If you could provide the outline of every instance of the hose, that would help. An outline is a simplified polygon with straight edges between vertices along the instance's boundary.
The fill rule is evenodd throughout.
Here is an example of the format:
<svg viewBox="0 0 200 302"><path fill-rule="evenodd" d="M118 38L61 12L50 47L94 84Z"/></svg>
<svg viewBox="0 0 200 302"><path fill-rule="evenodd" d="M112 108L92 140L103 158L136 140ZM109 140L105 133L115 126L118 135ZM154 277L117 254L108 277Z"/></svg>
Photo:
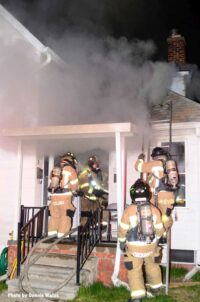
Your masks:
<svg viewBox="0 0 200 302"><path fill-rule="evenodd" d="M26 294L30 293L39 294L31 285L30 280L28 274L30 267L36 263L39 258L46 255L51 248L55 245L59 243L62 239L68 235L72 234L75 230L76 229L71 230L71 231L66 233L61 237L56 240L51 244L43 251L42 252L37 254L34 258L31 259L31 256L41 243L45 243L44 242L55 237L55 235L44 238L36 243L36 244L32 249L27 257L24 268L23 272L20 274L19 283L19 287L20 291L26 293ZM73 270L69 276L60 284L56 287L49 293L48 292L48 296L50 296L56 293L70 281L76 273L76 269L73 269ZM29 292L26 291L23 286L23 281L25 281ZM44 298L44 301L52 301L56 299L47 298L49 299Z"/></svg>
<svg viewBox="0 0 200 302"><path fill-rule="evenodd" d="M2 252L0 258L0 275L5 275L7 273L8 265L8 247L5 247Z"/></svg>

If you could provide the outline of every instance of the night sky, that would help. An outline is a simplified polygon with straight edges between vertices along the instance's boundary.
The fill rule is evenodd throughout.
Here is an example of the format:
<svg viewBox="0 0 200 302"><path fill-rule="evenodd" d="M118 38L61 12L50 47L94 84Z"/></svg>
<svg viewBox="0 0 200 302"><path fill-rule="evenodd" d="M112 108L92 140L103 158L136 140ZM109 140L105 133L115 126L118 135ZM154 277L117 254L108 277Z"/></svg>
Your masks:
<svg viewBox="0 0 200 302"><path fill-rule="evenodd" d="M186 49L188 63L196 64L200 67L200 4L192 0L152 0L150 1L144 0L65 0L2 0L0 2L9 10L36 36L45 44L46 37L59 38L66 30L70 28L75 31L84 32L98 36L113 36L117 38L124 36L129 40L137 39L142 40L153 40L157 47L157 51L153 59L167 61L167 47L166 38L171 34L171 29L176 28L180 34L185 37L187 45Z"/></svg>

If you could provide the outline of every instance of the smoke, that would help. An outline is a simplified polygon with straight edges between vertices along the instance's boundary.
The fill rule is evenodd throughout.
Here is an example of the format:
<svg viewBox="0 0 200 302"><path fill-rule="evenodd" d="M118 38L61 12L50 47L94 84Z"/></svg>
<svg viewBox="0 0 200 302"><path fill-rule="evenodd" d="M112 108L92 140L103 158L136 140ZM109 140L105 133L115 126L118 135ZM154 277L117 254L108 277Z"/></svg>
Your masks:
<svg viewBox="0 0 200 302"><path fill-rule="evenodd" d="M6 32L5 28L1 31L0 38L1 47L0 52L0 66L2 73L2 77L0 85L0 103L2 111L1 127L72 124L79 124L111 122L126 122L130 121L140 126L146 121L148 122L148 106L160 102L166 94L174 73L173 67L163 62L152 63L151 59L157 48L152 41L143 41L135 40L129 43L126 38L116 39L110 37L100 38L87 34L67 31L60 39L46 39L46 45L51 46L60 56L63 60L63 67L52 61L41 69L41 58L31 45L19 38L15 39Z"/></svg>
<svg viewBox="0 0 200 302"><path fill-rule="evenodd" d="M195 101L199 103L200 103L200 70L193 70L195 71L191 72L191 80L189 80L187 81L186 92L186 97L190 98L190 99Z"/></svg>
<svg viewBox="0 0 200 302"><path fill-rule="evenodd" d="M163 97L165 96L174 72L173 68L164 62L153 63L149 59L155 50L155 46L152 41L134 41L130 43L124 38L116 40L110 37L105 39L100 39L90 36L66 33L62 40L56 41L48 40L48 45L51 45L66 63L65 69L61 72L52 68L51 64L41 73L40 88L40 95L43 95L40 105L39 113L43 112L43 119L41 115L39 120L45 124L49 124L49 118L53 124L69 124L115 122L125 122L130 121L139 124L144 123L148 118L148 105L162 101ZM48 108L47 112L48 118L46 119L44 113L45 108Z"/></svg>
<svg viewBox="0 0 200 302"><path fill-rule="evenodd" d="M0 37L0 67L1 71L0 92L0 101L1 115L0 126L5 127L12 126L10 127L26 125L29 126L35 123L34 121L35 117L33 107L36 105L35 100L36 85L35 80L35 70L38 63L37 56L33 51L27 44L22 41L16 41L13 43L5 43L4 37Z"/></svg>

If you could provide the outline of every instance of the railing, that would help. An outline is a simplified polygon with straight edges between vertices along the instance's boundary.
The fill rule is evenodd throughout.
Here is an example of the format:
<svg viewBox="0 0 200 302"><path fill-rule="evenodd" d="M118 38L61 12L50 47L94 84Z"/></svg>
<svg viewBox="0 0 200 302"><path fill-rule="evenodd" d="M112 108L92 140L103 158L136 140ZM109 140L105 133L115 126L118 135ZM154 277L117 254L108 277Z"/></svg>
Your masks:
<svg viewBox="0 0 200 302"><path fill-rule="evenodd" d="M21 206L20 215L20 219L21 227L22 227L28 223L28 221L29 221L34 217L37 212L41 210L41 207L24 207L22 204Z"/></svg>
<svg viewBox="0 0 200 302"><path fill-rule="evenodd" d="M80 271L96 245L100 240L100 227L101 229L100 222L100 216L101 214L99 209L97 209L92 216L88 219L87 223L83 226L79 226L78 228L77 255L77 267L76 278L76 282L79 286L80 282Z"/></svg>
<svg viewBox="0 0 200 302"><path fill-rule="evenodd" d="M104 244L109 243L116 243L116 237L113 237L112 222L116 219L117 209L109 209L103 210L97 209L95 213L88 219L87 223L83 226L78 226L77 249L77 266L76 281L78 285L80 282L80 272L83 266L87 260L95 246L100 243ZM48 232L48 215L49 215L47 206L41 207L27 207L21 206L21 218L18 224L18 233L17 256L17 277L20 273L20 265L25 261L28 254L30 250L42 237L46 237ZM101 222L105 212L107 215L107 222L108 224L105 234L102 228Z"/></svg>
<svg viewBox="0 0 200 302"><path fill-rule="evenodd" d="M108 208L101 211L101 221L104 221L104 218L106 218L107 226L105 231L103 225L100 232L100 242L103 243L116 243L117 241L117 209L110 209Z"/></svg>
<svg viewBox="0 0 200 302"><path fill-rule="evenodd" d="M48 235L47 234L48 211L48 207L46 206L40 208L36 207L27 207L21 206L21 216L20 221L18 224L18 233L17 256L17 276L19 276L20 272L20 266L25 260L30 250L35 244L39 240L43 237Z"/></svg>

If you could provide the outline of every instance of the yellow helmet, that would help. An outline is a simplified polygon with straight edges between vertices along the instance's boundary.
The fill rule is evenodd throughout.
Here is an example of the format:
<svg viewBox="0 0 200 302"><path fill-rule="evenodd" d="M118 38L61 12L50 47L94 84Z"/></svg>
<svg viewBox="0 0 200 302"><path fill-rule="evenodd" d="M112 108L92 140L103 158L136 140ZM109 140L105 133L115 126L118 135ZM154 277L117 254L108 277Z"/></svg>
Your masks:
<svg viewBox="0 0 200 302"><path fill-rule="evenodd" d="M67 152L67 153L61 156L60 157L60 163L64 163L62 164L68 163L74 166L75 167L77 163L76 156L71 152Z"/></svg>

